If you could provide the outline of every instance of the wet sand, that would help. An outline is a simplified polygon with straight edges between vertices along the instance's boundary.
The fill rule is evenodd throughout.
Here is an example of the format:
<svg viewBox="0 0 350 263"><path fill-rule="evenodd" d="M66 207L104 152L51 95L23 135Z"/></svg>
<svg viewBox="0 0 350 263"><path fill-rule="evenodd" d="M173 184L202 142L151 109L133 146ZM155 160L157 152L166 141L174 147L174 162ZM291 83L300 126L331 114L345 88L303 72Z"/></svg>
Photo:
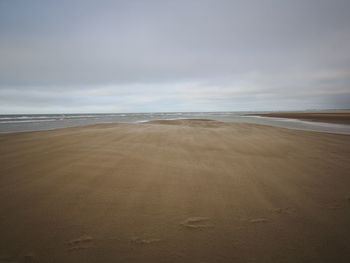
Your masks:
<svg viewBox="0 0 350 263"><path fill-rule="evenodd" d="M0 135L0 262L217 262L350 262L350 136L298 131L258 125L225 123L201 120L185 120L181 121L162 121L140 124L110 124L48 131Z"/></svg>
<svg viewBox="0 0 350 263"><path fill-rule="evenodd" d="M285 118L296 119L308 121L312 121L329 123L342 124L349 124L350 126L350 109L349 111L345 111L325 112L279 112L262 114L258 114L258 116L266 117Z"/></svg>

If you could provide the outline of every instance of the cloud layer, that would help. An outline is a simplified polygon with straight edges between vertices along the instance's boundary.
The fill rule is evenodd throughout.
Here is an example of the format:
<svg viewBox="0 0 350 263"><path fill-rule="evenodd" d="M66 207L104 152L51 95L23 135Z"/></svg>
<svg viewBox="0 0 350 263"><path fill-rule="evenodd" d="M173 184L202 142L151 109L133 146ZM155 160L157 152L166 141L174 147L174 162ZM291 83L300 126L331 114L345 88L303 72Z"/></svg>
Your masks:
<svg viewBox="0 0 350 263"><path fill-rule="evenodd" d="M290 110L317 108L350 108L350 2L346 0L327 1L323 0L209 1L48 1L13 1L0 1L0 113L86 112L194 111Z"/></svg>

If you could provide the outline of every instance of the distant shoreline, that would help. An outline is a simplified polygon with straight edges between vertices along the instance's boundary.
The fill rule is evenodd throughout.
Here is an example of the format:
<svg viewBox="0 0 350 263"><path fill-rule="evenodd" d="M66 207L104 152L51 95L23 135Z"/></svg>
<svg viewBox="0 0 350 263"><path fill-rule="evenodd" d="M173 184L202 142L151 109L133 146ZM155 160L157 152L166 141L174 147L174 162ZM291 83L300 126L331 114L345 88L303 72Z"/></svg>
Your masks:
<svg viewBox="0 0 350 263"><path fill-rule="evenodd" d="M256 116L267 117L280 118L295 119L309 121L329 123L350 125L350 110L347 110L343 111L333 111L331 112L327 111L321 112L323 111L317 112L276 112L257 114L249 114L245 116Z"/></svg>

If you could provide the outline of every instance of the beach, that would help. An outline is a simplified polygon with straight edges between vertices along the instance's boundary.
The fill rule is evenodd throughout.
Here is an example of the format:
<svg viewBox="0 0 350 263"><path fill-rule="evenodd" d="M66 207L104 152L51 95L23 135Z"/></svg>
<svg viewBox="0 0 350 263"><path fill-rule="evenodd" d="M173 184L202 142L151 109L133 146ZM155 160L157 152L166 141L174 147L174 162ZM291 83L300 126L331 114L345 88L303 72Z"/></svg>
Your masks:
<svg viewBox="0 0 350 263"><path fill-rule="evenodd" d="M46 131L0 134L0 262L201 262L318 262L350 262L350 135L344 135L292 130L254 124L199 120L167 120L128 124L103 124Z"/></svg>

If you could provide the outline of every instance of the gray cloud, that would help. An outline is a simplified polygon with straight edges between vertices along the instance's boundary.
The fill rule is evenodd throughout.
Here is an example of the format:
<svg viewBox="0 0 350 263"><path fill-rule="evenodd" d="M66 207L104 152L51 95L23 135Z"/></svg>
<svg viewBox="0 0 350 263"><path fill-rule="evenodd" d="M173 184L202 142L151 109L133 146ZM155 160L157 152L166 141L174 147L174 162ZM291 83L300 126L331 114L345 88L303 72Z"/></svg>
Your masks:
<svg viewBox="0 0 350 263"><path fill-rule="evenodd" d="M0 113L35 112L100 112L238 110L324 108L350 108L350 51L350 2L346 0L325 1L319 0L213 1L29 1L0 1Z"/></svg>

